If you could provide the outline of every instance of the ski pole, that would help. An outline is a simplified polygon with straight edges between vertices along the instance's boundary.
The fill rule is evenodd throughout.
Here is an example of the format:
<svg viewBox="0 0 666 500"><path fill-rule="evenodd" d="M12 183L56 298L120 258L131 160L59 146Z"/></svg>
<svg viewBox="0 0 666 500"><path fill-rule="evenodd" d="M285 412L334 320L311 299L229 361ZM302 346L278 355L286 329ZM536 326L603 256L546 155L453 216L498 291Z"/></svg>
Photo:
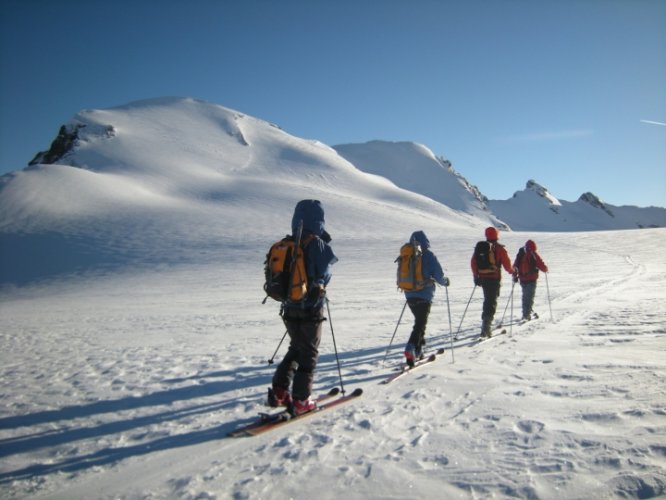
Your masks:
<svg viewBox="0 0 666 500"><path fill-rule="evenodd" d="M391 339L384 358L382 362L382 364L384 364L388 355L389 351L391 347L398 328L402 318L407 305L407 301L405 301L405 303L403 307Z"/></svg>
<svg viewBox="0 0 666 500"><path fill-rule="evenodd" d="M549 290L548 277L548 273L544 273L546 280L547 294L549 306L551 323L552 321L553 323L553 315L552 310L551 299Z"/></svg>
<svg viewBox="0 0 666 500"><path fill-rule="evenodd" d="M452 363L455 363L454 355L453 342L453 335L452 324L450 304L449 298L448 287L445 287L446 295L447 308L448 314L449 327L450 333L449 331L452 360Z"/></svg>
<svg viewBox="0 0 666 500"><path fill-rule="evenodd" d="M510 329L510 335L512 335L512 331L514 320L513 322L514 316L514 296L515 282L513 282L511 290L510 300L511 304L511 308Z"/></svg>
<svg viewBox="0 0 666 500"><path fill-rule="evenodd" d="M465 309L462 316L459 326L453 340L457 340L458 338L458 334L460 333L461 327L467 311L477 287L476 283L475 285L469 299Z"/></svg>
<svg viewBox="0 0 666 500"><path fill-rule="evenodd" d="M272 365L274 361L275 356L276 356L278 351L282 344L288 332L289 331L285 331L285 332L276 349L272 357L268 360L267 361L269 365Z"/></svg>
<svg viewBox="0 0 666 500"><path fill-rule="evenodd" d="M511 321L513 321L513 290L516 285L516 284L515 280L511 286L511 294L507 300L506 302L506 306L504 306L504 311L502 314L502 318L497 326L497 328L501 328L504 323L504 318L506 315L506 311L509 307L509 303L511 303Z"/></svg>
<svg viewBox="0 0 666 500"><path fill-rule="evenodd" d="M326 297L325 301L329 318L329 322L331 330L336 360L339 376L340 380L341 392L344 396L345 392L341 371L337 348L334 333L331 314L330 311L329 301Z"/></svg>
<svg viewBox="0 0 666 500"><path fill-rule="evenodd" d="M504 318L506 315L506 311L509 307L509 302L511 302L511 297L510 297L506 300L506 304L504 307L504 311L502 314L502 318L497 326L497 328L501 328L504 323ZM511 292L513 295L513 284L511 287Z"/></svg>

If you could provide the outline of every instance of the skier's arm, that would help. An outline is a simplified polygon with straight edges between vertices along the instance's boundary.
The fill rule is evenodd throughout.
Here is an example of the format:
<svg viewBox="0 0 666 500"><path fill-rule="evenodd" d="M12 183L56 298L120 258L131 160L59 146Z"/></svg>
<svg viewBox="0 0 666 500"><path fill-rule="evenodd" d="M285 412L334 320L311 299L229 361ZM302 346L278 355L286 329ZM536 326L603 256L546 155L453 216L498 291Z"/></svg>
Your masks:
<svg viewBox="0 0 666 500"><path fill-rule="evenodd" d="M442 286L449 286L450 282L448 278L444 274L442 267L437 258L434 254L430 253L429 252L428 261L429 276Z"/></svg>
<svg viewBox="0 0 666 500"><path fill-rule="evenodd" d="M514 273L514 269L511 263L511 261L506 250L503 246L499 246L499 253L500 261L506 272L513 275Z"/></svg>
<svg viewBox="0 0 666 500"><path fill-rule="evenodd" d="M537 268L543 272L547 273L548 271L548 267L543 261L539 255L535 252L534 255L535 261Z"/></svg>

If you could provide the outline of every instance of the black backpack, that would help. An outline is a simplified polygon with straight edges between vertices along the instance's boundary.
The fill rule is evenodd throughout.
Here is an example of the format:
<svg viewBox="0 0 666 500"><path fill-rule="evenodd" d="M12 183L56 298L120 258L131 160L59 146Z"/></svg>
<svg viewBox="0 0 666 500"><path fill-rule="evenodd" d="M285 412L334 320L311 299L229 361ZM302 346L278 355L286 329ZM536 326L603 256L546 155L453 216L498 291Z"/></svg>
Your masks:
<svg viewBox="0 0 666 500"><path fill-rule="evenodd" d="M479 275L496 273L498 269L495 254L495 244L487 241L479 241L476 245L474 251L474 257L476 264L477 272Z"/></svg>

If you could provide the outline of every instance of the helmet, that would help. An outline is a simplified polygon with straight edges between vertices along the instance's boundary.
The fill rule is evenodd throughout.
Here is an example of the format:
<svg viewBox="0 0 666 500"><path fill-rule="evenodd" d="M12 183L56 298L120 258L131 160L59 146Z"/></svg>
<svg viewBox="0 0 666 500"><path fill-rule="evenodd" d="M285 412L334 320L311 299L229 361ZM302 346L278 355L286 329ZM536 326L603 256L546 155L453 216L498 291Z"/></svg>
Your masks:
<svg viewBox="0 0 666 500"><path fill-rule="evenodd" d="M487 227L485 231L485 236L488 241L497 241L499 238L499 234L498 230L494 227Z"/></svg>
<svg viewBox="0 0 666 500"><path fill-rule="evenodd" d="M536 243L532 240L528 240L525 245L526 250L528 251L535 252L537 248Z"/></svg>

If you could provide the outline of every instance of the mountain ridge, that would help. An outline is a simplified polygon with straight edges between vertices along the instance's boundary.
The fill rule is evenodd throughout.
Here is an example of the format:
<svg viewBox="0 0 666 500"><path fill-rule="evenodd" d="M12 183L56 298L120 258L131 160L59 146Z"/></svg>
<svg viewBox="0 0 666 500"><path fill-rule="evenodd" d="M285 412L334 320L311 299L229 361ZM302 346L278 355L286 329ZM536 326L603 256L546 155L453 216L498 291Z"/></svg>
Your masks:
<svg viewBox="0 0 666 500"><path fill-rule="evenodd" d="M482 227L483 222L419 194L398 188L384 178L360 171L326 144L292 136L274 125L224 107L188 98L147 100L111 109L81 111L63 129L71 134L27 168L0 177L0 282L22 284L58 275L92 271L126 269L134 266L173 265L214 262L230 247L246 247L252 253L274 237L297 200L311 198L322 199L329 213L346 215L334 221L331 233L342 239L377 239L412 233L415 220L421 229ZM243 235L228 234L227 227L235 227L242 220ZM38 163L51 155L56 164Z"/></svg>
<svg viewBox="0 0 666 500"><path fill-rule="evenodd" d="M220 258L220 249L240 245L254 251L270 239L299 199L320 198L334 218L333 234L349 240L386 239L400 241L417 229L455 233L492 226L521 231L577 231L666 226L666 209L609 206L589 192L576 202L560 201L535 181L506 201L489 200L447 161L419 143L374 141L363 145L331 146L291 135L274 124L216 104L190 98L157 98L101 110L83 110L62 127L49 150L39 153L27 168L0 177L0 282L22 284L56 275L144 266L210 262ZM229 235L225 229L239 221L243 221L243 235Z"/></svg>
<svg viewBox="0 0 666 500"><path fill-rule="evenodd" d="M363 143L353 143L329 146L317 141L308 142L335 151L360 171L386 178L398 187L425 196L454 210L468 214L502 229L552 231L625 229L666 226L666 209L659 207L614 206L604 202L594 192L585 192L574 202L561 202L546 189L534 180L528 180L525 189L534 191L546 201L551 212L562 216L554 219L550 216L538 223L520 198L524 196L520 190L507 200L490 200L453 167L452 163L443 156L437 156L425 145L407 141L394 142L374 140ZM164 97L137 101L105 110L83 110L62 127L48 150L37 153L28 165L56 164L70 156L72 152L85 146L95 138L112 138L117 132L112 125L104 124L103 117L118 111L136 115L142 110L148 111L165 106L172 108L171 119L177 121L186 103L196 104L200 115L222 129L226 135L244 146L250 146L250 141L241 124L243 120L253 120L283 132L279 126L220 105L193 98ZM231 171L244 170L245 160L236 158ZM598 213L584 209L588 205L602 211ZM87 166L77 164L78 160L72 157L71 166ZM322 164L315 154L309 161ZM224 119L220 118L219 109L228 114ZM182 143L185 149L195 146ZM281 160L289 160L283 153ZM595 220L595 215L600 215L599 220ZM525 221L525 213L530 215Z"/></svg>

